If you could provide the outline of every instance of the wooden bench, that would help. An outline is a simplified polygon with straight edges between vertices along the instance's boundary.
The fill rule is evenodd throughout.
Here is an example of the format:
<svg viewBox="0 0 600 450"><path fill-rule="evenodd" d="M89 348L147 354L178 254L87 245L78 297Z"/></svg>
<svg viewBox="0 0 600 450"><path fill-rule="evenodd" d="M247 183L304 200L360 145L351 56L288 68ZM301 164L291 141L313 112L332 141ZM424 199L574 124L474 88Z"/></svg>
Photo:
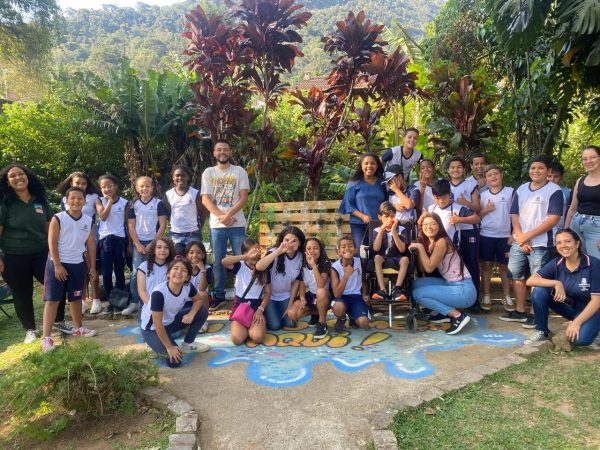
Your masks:
<svg viewBox="0 0 600 450"><path fill-rule="evenodd" d="M267 249L274 247L279 232L286 226L295 226L302 230L306 237L316 237L323 241L329 258L333 261L337 259L337 240L343 235L350 233L349 215L340 215L337 210L342 200L288 202L278 203L264 203L260 205L260 214L259 241L263 255Z"/></svg>

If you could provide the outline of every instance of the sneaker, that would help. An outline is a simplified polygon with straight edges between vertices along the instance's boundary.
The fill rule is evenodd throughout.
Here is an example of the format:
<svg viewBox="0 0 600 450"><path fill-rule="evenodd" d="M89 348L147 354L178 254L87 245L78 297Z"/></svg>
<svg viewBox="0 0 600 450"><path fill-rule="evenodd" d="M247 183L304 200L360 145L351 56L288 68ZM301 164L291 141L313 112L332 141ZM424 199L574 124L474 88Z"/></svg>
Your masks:
<svg viewBox="0 0 600 450"><path fill-rule="evenodd" d="M377 290L371 295L371 299L374 301L385 301L389 300L389 296L388 295L385 291L381 290Z"/></svg>
<svg viewBox="0 0 600 450"><path fill-rule="evenodd" d="M549 340L549 336L544 332L539 330L535 330L537 331L534 334L524 341L524 344L527 345L533 344L533 343L542 341Z"/></svg>
<svg viewBox="0 0 600 450"><path fill-rule="evenodd" d="M343 318L338 318L336 321L334 328L334 332L339 333L343 331L345 326L346 318L345 317Z"/></svg>
<svg viewBox="0 0 600 450"><path fill-rule="evenodd" d="M328 328L326 323L317 323L316 328L316 330L314 336L315 339L322 339L326 337L328 333ZM343 323L342 325L342 330L343 328Z"/></svg>
<svg viewBox="0 0 600 450"><path fill-rule="evenodd" d="M88 303L87 302L82 300L81 304L82 310L82 315L86 313L88 311L89 307Z"/></svg>
<svg viewBox="0 0 600 450"><path fill-rule="evenodd" d="M102 311L102 307L101 302L99 299L93 299L92 304L92 306L89 312L91 313L89 314L97 314L101 312Z"/></svg>
<svg viewBox="0 0 600 450"><path fill-rule="evenodd" d="M66 334L71 335L73 334L73 329L72 325L65 321L61 321L63 322L55 322L52 327L53 330Z"/></svg>
<svg viewBox="0 0 600 450"><path fill-rule="evenodd" d="M588 346L587 347L588 349L596 351L600 350L600 335Z"/></svg>
<svg viewBox="0 0 600 450"><path fill-rule="evenodd" d="M53 339L49 336L43 338L41 342L42 352L46 353L52 351L56 349Z"/></svg>
<svg viewBox="0 0 600 450"><path fill-rule="evenodd" d="M139 307L138 303L134 303L132 302L120 313L125 316L129 316L137 312L139 308Z"/></svg>
<svg viewBox="0 0 600 450"><path fill-rule="evenodd" d="M486 311L490 311L491 309L491 300L489 295L484 295L483 297L480 305L482 310Z"/></svg>
<svg viewBox="0 0 600 450"><path fill-rule="evenodd" d="M438 324L447 323L451 322L451 321L450 317L437 313L437 314L429 316L428 321L431 323Z"/></svg>
<svg viewBox="0 0 600 450"><path fill-rule="evenodd" d="M503 305L505 310L508 311L515 311L515 305L510 295L506 295L502 300Z"/></svg>
<svg viewBox="0 0 600 450"><path fill-rule="evenodd" d="M73 336L84 337L92 337L97 335L97 332L84 326L79 327L81 328L75 329L73 331Z"/></svg>
<svg viewBox="0 0 600 450"><path fill-rule="evenodd" d="M183 342L181 346L181 349L182 353L190 353L194 352L201 353L206 352L210 350L210 347L206 344L198 342L194 342L190 343Z"/></svg>
<svg viewBox="0 0 600 450"><path fill-rule="evenodd" d="M392 291L391 296L392 300L398 302L403 302L407 300L407 294L405 290L401 287L399 286L395 286Z"/></svg>
<svg viewBox="0 0 600 450"><path fill-rule="evenodd" d="M520 312L515 310L516 311L510 311L500 316L499 317L500 320L510 322L526 322L527 320L528 314L524 312Z"/></svg>
<svg viewBox="0 0 600 450"><path fill-rule="evenodd" d="M208 321L205 321L200 330L199 329L199 333L206 333L208 330L209 324L208 326Z"/></svg>
<svg viewBox="0 0 600 450"><path fill-rule="evenodd" d="M312 314L309 321L309 326L314 326L318 324L319 322L319 317L320 316Z"/></svg>
<svg viewBox="0 0 600 450"><path fill-rule="evenodd" d="M100 315L111 315L115 312L115 308L111 305L109 303L109 305L101 309Z"/></svg>
<svg viewBox="0 0 600 450"><path fill-rule="evenodd" d="M30 329L26 331L26 335L24 341L25 344L29 344L34 342L37 340L38 336L37 331L32 329Z"/></svg>
<svg viewBox="0 0 600 450"><path fill-rule="evenodd" d="M349 318L349 326L353 329L357 329L359 328L356 322L352 317L348 316Z"/></svg>
<svg viewBox="0 0 600 450"><path fill-rule="evenodd" d="M527 316L526 321L522 323L522 327L528 329L532 329L536 327L535 322L534 315L530 314L527 314Z"/></svg>
<svg viewBox="0 0 600 450"><path fill-rule="evenodd" d="M223 309L224 309L226 301L225 298L215 298L213 302L211 304L209 308L209 311L214 312L212 311L217 311Z"/></svg>
<svg viewBox="0 0 600 450"><path fill-rule="evenodd" d="M471 320L469 316L461 312L461 315L455 318L451 318L451 323L450 328L445 332L449 335L454 335L460 332Z"/></svg>

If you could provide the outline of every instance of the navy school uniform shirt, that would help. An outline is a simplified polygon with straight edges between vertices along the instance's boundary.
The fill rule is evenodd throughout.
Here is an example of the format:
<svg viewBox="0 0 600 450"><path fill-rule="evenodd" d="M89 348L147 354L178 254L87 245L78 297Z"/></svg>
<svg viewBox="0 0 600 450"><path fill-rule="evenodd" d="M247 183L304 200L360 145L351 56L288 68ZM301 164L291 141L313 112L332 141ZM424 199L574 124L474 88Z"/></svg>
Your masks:
<svg viewBox="0 0 600 450"><path fill-rule="evenodd" d="M338 210L339 214L350 214L350 223L353 224L363 224L363 221L351 214L354 211L358 211L368 215L373 220L377 220L377 214L381 203L387 200L387 192L385 187L381 183L382 179L378 179L372 185L362 180L355 182L349 182L343 199Z"/></svg>
<svg viewBox="0 0 600 450"><path fill-rule="evenodd" d="M392 235L391 231L385 231L382 237L382 241L380 251L375 251L373 250L373 254L377 254L388 258L393 257L400 257L401 253L395 243ZM406 244L408 243L408 239L406 235L406 229L400 225L396 225L398 229L398 234L402 242ZM378 227L374 229L371 239L371 248L373 249L373 244L381 227Z"/></svg>
<svg viewBox="0 0 600 450"><path fill-rule="evenodd" d="M553 259L545 265L537 272L536 276L549 280L558 280L563 284L567 297L574 303L585 305L590 301L592 295L600 295L600 260L594 257L582 253L579 266L575 271L571 272L567 269L565 259L561 257Z"/></svg>

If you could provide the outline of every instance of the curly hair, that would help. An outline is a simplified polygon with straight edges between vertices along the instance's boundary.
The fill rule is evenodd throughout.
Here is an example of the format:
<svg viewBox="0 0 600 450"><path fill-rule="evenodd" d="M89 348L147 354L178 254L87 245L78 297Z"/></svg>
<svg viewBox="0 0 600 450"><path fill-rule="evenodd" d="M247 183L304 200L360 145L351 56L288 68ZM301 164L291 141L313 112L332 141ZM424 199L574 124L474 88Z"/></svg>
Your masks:
<svg viewBox="0 0 600 450"><path fill-rule="evenodd" d="M160 241L166 244L169 250L169 254L165 262L166 263L170 263L173 259L175 255L175 245L173 241L169 238L165 236L160 236L153 241L148 245L147 252L147 256L146 260L147 264L148 275L152 273L153 268L155 261L155 251L157 243Z"/></svg>
<svg viewBox="0 0 600 450"><path fill-rule="evenodd" d="M324 243L319 239L315 237L308 237L305 241L305 249L308 242L312 241L317 243L319 247L319 251L320 255L316 263L319 273L328 273L331 267L331 263L327 255ZM302 267L309 268L306 260L306 255L303 253Z"/></svg>
<svg viewBox="0 0 600 450"><path fill-rule="evenodd" d="M16 194L8 182L8 172L14 168L19 168L24 172L28 179L28 190L31 195L36 197L39 200L47 203L46 189L37 175L28 168L21 164L17 163L12 163L7 165L0 170L0 201L4 201L16 199Z"/></svg>
<svg viewBox="0 0 600 450"><path fill-rule="evenodd" d="M375 160L377 167L375 174L377 179L382 179L384 174L384 169L383 164L379 156L374 153L368 152L361 155L358 166L355 172L352 176L350 180L353 181L359 181L364 179L364 173L362 169L362 163L367 157L371 157Z"/></svg>

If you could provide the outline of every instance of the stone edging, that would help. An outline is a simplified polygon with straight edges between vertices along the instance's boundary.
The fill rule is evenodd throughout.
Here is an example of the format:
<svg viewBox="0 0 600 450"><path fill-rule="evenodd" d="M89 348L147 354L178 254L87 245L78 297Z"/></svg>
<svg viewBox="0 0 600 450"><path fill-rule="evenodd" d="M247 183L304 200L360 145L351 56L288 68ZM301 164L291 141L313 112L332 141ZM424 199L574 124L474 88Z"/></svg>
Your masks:
<svg viewBox="0 0 600 450"><path fill-rule="evenodd" d="M458 374L450 380L442 380L434 376L429 379L433 382L410 395L402 398L396 403L376 413L371 420L372 437L375 450L398 450L398 444L395 434L389 429L397 413L402 410L417 406L437 398L448 392L456 390L468 385L479 381L487 375L497 372L512 365L521 364L534 355L550 351L555 347L550 340L547 340L525 346L520 347L510 354L499 357L485 364L475 366Z"/></svg>
<svg viewBox="0 0 600 450"><path fill-rule="evenodd" d="M199 437L200 421L198 415L189 403L176 397L159 387L148 387L141 390L140 395L154 407L160 410L168 410L176 415L176 428L175 433L169 436L168 450L200 450Z"/></svg>

